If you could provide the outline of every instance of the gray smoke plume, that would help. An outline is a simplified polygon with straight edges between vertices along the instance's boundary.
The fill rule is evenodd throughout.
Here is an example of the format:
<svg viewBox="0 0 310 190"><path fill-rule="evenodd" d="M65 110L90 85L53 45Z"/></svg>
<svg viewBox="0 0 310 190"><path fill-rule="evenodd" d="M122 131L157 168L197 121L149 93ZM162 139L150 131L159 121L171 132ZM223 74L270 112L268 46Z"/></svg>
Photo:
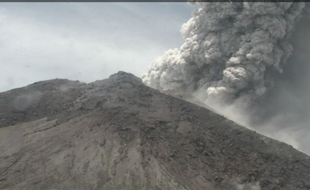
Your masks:
<svg viewBox="0 0 310 190"><path fill-rule="evenodd" d="M195 2L202 7L193 13L193 17L186 23L182 27L181 31L183 35L185 42L180 49L169 50L160 58L155 61L148 73L142 77L144 82L150 86L159 89L178 89L194 91L197 90L205 92L205 99L212 98L229 101L242 98L242 101L247 101L251 102L258 97L262 96L273 83L273 79L268 73L282 72L282 68L292 51L292 46L287 42L294 27L295 22L301 14L305 3L279 2L236 2L232 3L228 2Z"/></svg>
<svg viewBox="0 0 310 190"><path fill-rule="evenodd" d="M289 120L290 127L295 127L299 112L295 112L291 108L300 109L294 101L298 96L289 90L305 92L305 90L291 89L292 85L290 81L297 73L288 67L296 68L294 62L302 62L307 65L310 59L306 60L299 60L295 57L290 58L293 52L293 47L290 40L294 38L296 23L301 20L306 4L302 2L221 2L196 2L192 4L200 6L194 12L192 18L182 26L181 30L185 43L178 49L172 49L167 51L152 64L147 74L142 76L143 82L149 86L161 90L173 89L190 92L197 95L201 100L227 114L237 111L231 119L267 133L275 131L282 127L285 120ZM309 120L305 120L302 129L308 128ZM287 104L287 111L283 111L281 105ZM295 84L301 85L296 79ZM290 72L285 72L287 68ZM267 125L269 129L265 131Z"/></svg>

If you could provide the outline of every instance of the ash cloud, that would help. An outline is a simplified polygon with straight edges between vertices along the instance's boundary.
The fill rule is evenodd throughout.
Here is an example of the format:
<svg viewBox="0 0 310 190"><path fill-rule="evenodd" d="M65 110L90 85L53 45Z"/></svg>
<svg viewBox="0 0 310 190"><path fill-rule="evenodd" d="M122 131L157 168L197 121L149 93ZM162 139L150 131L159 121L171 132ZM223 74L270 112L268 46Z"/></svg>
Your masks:
<svg viewBox="0 0 310 190"><path fill-rule="evenodd" d="M265 131L270 134L280 136L282 141L292 141L288 144L295 144L295 147L309 154L310 154L310 85L310 77L309 73L310 69L310 25L310 4L307 2L302 15L302 19L297 24L290 40L289 40L294 49L293 54L288 58L287 63L283 68L283 73L281 74L274 75L274 86L258 103L255 120L252 115L252 121L251 125L255 128L259 130Z"/></svg>
<svg viewBox="0 0 310 190"><path fill-rule="evenodd" d="M148 72L142 76L143 82L149 86L161 90L175 89L192 93L209 105L233 120L272 137L290 143L310 154L310 149L306 150L305 142L299 139L303 135L302 139L306 139L309 120L309 87L307 74L309 70L310 48L307 34L309 19L308 6L303 2L202 2L195 1L191 3L200 7L193 12L192 18L186 23L182 25L181 32L185 42L180 48L168 50L152 64ZM292 131L296 132L289 139L285 136Z"/></svg>

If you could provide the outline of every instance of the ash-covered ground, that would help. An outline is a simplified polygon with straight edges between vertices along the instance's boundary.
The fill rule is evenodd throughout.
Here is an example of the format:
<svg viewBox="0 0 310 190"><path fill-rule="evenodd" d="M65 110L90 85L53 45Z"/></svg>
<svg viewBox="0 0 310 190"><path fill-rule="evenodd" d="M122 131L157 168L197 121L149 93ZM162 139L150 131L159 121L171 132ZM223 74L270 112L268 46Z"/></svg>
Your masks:
<svg viewBox="0 0 310 190"><path fill-rule="evenodd" d="M181 100L180 96L199 104L190 96L168 92L178 96L178 98L165 94L144 85L140 79L128 73L120 72L107 79L87 84L73 81L59 79L39 82L22 88L0 93L0 189L139 189L169 189L268 190L306 190L310 189L310 157L286 144L266 137L239 125L203 107Z"/></svg>

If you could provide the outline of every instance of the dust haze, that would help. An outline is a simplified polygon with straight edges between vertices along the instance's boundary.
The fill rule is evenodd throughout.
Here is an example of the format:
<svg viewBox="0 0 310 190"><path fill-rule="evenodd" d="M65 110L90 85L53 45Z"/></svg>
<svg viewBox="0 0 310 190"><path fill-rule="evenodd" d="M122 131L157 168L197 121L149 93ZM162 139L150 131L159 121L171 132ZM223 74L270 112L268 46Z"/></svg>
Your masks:
<svg viewBox="0 0 310 190"><path fill-rule="evenodd" d="M263 134L287 143L304 152L310 154L310 148L306 145L310 143L309 121L310 89L308 72L310 68L308 63L310 59L309 50L310 38L306 35L310 32L309 21L309 4L302 2L197 2L190 2L197 7L189 21L181 26L181 31L185 43L178 49L171 49L155 60L146 74L142 76L143 82L149 86L161 90L174 89L191 93L223 115L239 123Z"/></svg>

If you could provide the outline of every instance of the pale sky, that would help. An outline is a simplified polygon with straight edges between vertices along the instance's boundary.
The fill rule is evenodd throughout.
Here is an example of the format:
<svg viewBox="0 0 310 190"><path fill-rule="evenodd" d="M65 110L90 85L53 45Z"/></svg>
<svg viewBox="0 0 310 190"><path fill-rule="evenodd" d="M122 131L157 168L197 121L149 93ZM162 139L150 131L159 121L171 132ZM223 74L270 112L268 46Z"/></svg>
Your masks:
<svg viewBox="0 0 310 190"><path fill-rule="evenodd" d="M120 70L132 73L139 77L146 72L151 63L166 50L180 47L183 41L180 31L181 25L190 18L194 7L186 3L66 3L0 3L0 92L27 85L38 81L59 78L89 82L106 78Z"/></svg>

